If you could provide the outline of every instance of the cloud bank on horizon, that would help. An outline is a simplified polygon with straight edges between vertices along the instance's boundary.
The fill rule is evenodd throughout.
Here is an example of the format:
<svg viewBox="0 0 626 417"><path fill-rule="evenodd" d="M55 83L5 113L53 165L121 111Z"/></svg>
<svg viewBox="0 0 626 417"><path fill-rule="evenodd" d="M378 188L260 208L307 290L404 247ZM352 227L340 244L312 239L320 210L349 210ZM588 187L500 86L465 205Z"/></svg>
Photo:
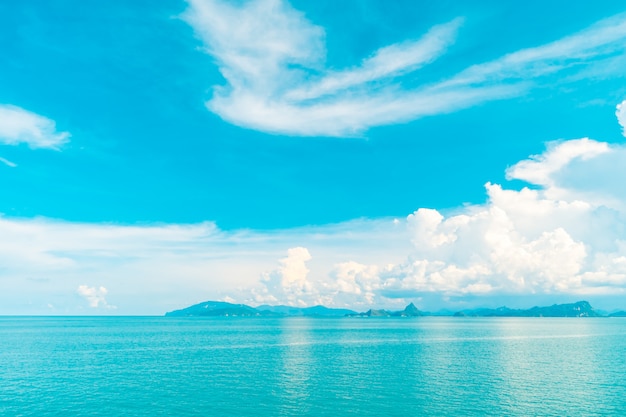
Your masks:
<svg viewBox="0 0 626 417"><path fill-rule="evenodd" d="M227 84L214 87L213 97L206 103L207 108L229 122L240 126L271 133L301 136L355 136L372 127L404 122L427 116L452 112L488 101L519 96L534 88L571 82L580 78L582 73L605 72L623 73L620 65L610 65L626 53L626 15L622 14L601 21L575 34L550 43L513 52L492 61L473 65L440 81L407 87L403 76L411 75L448 53L458 37L463 21L461 17L433 27L418 40L409 40L380 48L353 67L338 70L325 67L326 46L324 29L311 23L304 15L283 0L258 0L235 4L219 0L188 0L189 7L183 15L205 44L207 51L215 60Z"/></svg>
<svg viewBox="0 0 626 417"><path fill-rule="evenodd" d="M26 220L0 219L0 261L10 276L27 276L32 288L69 286L93 310L102 312L131 302L138 294L158 298L172 308L185 304L191 289L201 298L215 297L243 302L308 306L318 304L346 307L393 305L435 296L445 305L463 297L500 295L615 296L626 294L626 190L621 182L626 176L624 165L614 162L626 160L626 146L586 138L548 143L546 151L507 168L507 178L527 182L534 188L508 189L499 184L486 183L487 199L484 204L459 208L446 215L434 209L420 208L403 220L381 219L273 232L248 231L224 232L212 223L192 225L137 226L72 224L44 219ZM12 293L10 280L1 280L0 291L4 298ZM42 295L42 305L60 305Z"/></svg>
<svg viewBox="0 0 626 417"><path fill-rule="evenodd" d="M577 295L581 297L626 294L626 191L621 182L626 176L624 165L614 162L626 159L626 147L584 138L573 140L549 143L545 152L522 161L507 169L507 179L521 180L538 188L506 189L497 184L486 183L487 201L481 205L459 208L456 213L445 216L436 210L421 208L407 217L406 225L411 234L413 248L401 263L384 265L349 261L335 264L331 272L321 281L317 278L308 280L301 269L293 280L282 267L272 272L286 284L277 289L275 283L262 282L265 292L253 294L256 302L280 301L294 305L328 304L346 306L381 304L396 299L403 305L407 300L435 295L444 299L496 295ZM308 261L298 255L305 249L301 247L297 253L289 253L283 263ZM585 183L575 184L568 181L570 177L585 178ZM279 300L273 294L283 294Z"/></svg>

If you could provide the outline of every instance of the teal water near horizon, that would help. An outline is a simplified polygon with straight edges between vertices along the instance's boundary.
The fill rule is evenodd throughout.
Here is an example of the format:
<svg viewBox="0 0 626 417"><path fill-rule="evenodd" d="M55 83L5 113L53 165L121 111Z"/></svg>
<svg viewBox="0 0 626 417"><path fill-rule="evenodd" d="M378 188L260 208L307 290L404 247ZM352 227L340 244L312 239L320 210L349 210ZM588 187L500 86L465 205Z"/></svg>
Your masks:
<svg viewBox="0 0 626 417"><path fill-rule="evenodd" d="M0 317L0 416L447 416L626 415L626 319L588 318L466 318L432 317L412 319L213 318L115 317Z"/></svg>

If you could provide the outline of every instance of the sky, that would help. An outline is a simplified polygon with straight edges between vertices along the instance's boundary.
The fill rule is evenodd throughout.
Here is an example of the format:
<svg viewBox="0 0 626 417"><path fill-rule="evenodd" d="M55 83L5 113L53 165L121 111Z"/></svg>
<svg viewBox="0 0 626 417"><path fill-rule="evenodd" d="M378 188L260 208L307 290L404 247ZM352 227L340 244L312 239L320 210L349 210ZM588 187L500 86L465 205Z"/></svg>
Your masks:
<svg viewBox="0 0 626 417"><path fill-rule="evenodd" d="M585 300L602 309L626 309L626 27L626 6L613 0L500 2L493 0L461 1L297 0L77 1L26 0L0 3L0 314L107 315L161 314L209 299L251 304L325 305L365 310L371 307L397 308L413 302L423 310L508 306L519 307Z"/></svg>

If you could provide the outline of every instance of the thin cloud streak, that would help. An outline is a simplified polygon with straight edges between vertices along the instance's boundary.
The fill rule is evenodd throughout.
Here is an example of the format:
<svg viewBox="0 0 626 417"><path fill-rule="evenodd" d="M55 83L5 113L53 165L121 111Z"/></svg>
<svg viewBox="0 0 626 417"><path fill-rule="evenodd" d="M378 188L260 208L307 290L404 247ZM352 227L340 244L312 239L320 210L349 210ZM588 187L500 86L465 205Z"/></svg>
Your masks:
<svg viewBox="0 0 626 417"><path fill-rule="evenodd" d="M416 41L409 41L384 47L375 52L371 57L364 60L358 68L337 72L329 72L325 77L318 81L313 80L314 84L290 91L284 96L288 100L305 100L317 98L326 95L334 95L340 93L349 88L357 86L362 86L367 83L385 78L399 76L416 70L432 62L445 53L449 46L453 44L463 20L462 18L458 18L448 23L434 27L420 39Z"/></svg>
<svg viewBox="0 0 626 417"><path fill-rule="evenodd" d="M17 166L17 164L2 157L0 157L0 162L12 168L18 167Z"/></svg>
<svg viewBox="0 0 626 417"><path fill-rule="evenodd" d="M189 6L183 17L195 30L206 46L206 52L213 56L228 85L214 87L214 95L206 104L208 109L232 124L271 133L304 136L358 136L371 127L404 122L428 116L456 111L489 101L517 97L544 82L554 83L551 75L564 72L569 76L603 66L604 62L623 55L626 48L626 14L601 21L576 34L542 46L517 51L490 62L475 65L432 84L426 84L408 89L402 85L402 76L415 72L449 52L458 35L463 19L459 18L432 28L420 39L406 41L380 48L357 66L341 71L326 69L325 64L326 53L323 28L314 25L284 0L255 0L237 7L219 0L189 0Z"/></svg>
<svg viewBox="0 0 626 417"><path fill-rule="evenodd" d="M601 21L575 34L542 46L524 49L504 56L491 62L471 66L448 81L441 84L442 87L461 85L465 86L519 79L527 80L586 65L597 67L602 67L607 59L614 58L616 54L623 54L626 49L626 14L621 14Z"/></svg>

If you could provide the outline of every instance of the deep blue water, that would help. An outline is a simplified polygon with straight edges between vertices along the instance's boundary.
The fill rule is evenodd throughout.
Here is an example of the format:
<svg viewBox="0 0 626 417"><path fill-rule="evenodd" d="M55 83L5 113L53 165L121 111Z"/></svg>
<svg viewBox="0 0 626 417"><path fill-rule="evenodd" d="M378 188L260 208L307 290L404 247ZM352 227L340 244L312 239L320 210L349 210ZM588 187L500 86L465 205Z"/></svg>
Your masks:
<svg viewBox="0 0 626 417"><path fill-rule="evenodd" d="M435 416L506 415L535 416L626 415L626 319L466 318L368 319L268 319L220 318L186 319L158 317L142 318L0 318L0 416Z"/></svg>

